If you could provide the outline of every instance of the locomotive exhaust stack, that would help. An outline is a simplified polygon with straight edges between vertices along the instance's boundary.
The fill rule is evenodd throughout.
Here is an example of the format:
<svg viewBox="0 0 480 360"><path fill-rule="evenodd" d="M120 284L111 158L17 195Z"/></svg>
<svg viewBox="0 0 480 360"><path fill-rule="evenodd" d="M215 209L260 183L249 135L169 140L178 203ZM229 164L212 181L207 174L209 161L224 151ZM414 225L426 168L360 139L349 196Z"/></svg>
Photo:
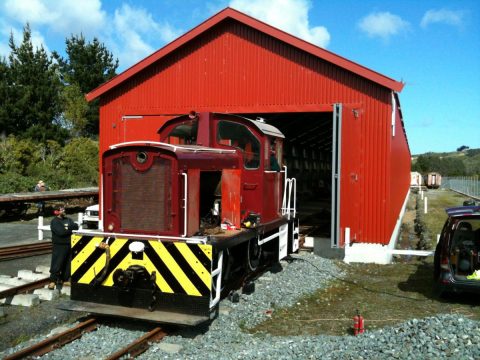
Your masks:
<svg viewBox="0 0 480 360"><path fill-rule="evenodd" d="M298 221L296 217L294 180L286 178L286 169L280 171L284 135L271 125L229 114L193 113L167 121L158 132L160 141L138 141L114 145L103 153L101 218L106 232L85 230L76 232L72 237L72 281L71 300L64 308L103 314L131 317L160 322L193 325L210 319L216 315L220 298L227 295L246 275L261 266L275 263L289 254L298 250ZM221 226L224 219L231 224L225 231Z"/></svg>

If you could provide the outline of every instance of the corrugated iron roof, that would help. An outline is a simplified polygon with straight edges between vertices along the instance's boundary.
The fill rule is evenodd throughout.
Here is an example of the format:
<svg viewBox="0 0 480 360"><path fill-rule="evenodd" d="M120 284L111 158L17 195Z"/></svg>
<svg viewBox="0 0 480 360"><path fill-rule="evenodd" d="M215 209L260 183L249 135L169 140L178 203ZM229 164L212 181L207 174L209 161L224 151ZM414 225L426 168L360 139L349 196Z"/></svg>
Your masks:
<svg viewBox="0 0 480 360"><path fill-rule="evenodd" d="M333 53L303 40L231 8L226 8L191 30L165 46L139 62L107 82L101 85L86 95L86 99L89 101L93 100L117 86L187 43L221 22L227 19L232 19L255 29L286 43L360 76L387 88L398 92L403 89L404 84Z"/></svg>

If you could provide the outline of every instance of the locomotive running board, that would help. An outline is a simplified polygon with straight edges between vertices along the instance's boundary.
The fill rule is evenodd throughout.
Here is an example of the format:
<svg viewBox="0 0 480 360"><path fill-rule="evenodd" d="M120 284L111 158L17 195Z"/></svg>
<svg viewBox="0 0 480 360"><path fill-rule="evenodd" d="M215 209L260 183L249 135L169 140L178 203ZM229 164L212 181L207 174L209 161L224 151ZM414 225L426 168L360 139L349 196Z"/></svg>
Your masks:
<svg viewBox="0 0 480 360"><path fill-rule="evenodd" d="M57 308L64 310L86 312L98 315L106 315L137 319L152 322L191 326L195 326L210 320L209 316L191 315L187 314L163 311L156 310L152 312L145 309L133 308L104 304L69 300L59 304Z"/></svg>

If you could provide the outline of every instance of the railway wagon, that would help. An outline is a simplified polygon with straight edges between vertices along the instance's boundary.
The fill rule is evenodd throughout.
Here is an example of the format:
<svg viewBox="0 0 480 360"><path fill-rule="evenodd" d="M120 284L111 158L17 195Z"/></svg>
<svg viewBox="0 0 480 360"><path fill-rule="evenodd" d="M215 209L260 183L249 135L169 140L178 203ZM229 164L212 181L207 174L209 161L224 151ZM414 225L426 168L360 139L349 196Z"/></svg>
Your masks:
<svg viewBox="0 0 480 360"><path fill-rule="evenodd" d="M428 188L436 189L440 187L441 185L441 176L439 173L435 172L429 172L425 177L425 183Z"/></svg>
<svg viewBox="0 0 480 360"><path fill-rule="evenodd" d="M71 298L62 308L94 313L142 319L156 322L195 325L216 317L219 300L233 289L242 286L246 278L260 267L277 262L298 249L299 226L295 207L296 189L295 179L288 178L286 166L281 168L284 136L278 129L263 122L229 114L192 112L169 120L158 131L159 142L137 141L113 145L103 154L102 199L101 203L102 231L82 230L72 234L71 279Z"/></svg>

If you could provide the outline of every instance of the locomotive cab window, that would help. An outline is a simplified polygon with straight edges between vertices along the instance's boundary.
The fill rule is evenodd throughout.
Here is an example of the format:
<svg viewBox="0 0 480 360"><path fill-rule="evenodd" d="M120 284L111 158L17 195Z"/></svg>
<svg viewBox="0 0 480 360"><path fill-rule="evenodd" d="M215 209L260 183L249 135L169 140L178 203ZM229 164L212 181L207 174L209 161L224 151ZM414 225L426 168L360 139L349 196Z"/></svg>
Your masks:
<svg viewBox="0 0 480 360"><path fill-rule="evenodd" d="M244 167L247 169L258 169L260 165L260 142L248 128L248 127L242 124L222 120L218 122L217 131L217 143L223 145L230 146L242 150L244 159Z"/></svg>
<svg viewBox="0 0 480 360"><path fill-rule="evenodd" d="M197 143L198 118L192 120L186 121L179 124L172 129L168 135L166 141L171 144L186 145L193 145Z"/></svg>

